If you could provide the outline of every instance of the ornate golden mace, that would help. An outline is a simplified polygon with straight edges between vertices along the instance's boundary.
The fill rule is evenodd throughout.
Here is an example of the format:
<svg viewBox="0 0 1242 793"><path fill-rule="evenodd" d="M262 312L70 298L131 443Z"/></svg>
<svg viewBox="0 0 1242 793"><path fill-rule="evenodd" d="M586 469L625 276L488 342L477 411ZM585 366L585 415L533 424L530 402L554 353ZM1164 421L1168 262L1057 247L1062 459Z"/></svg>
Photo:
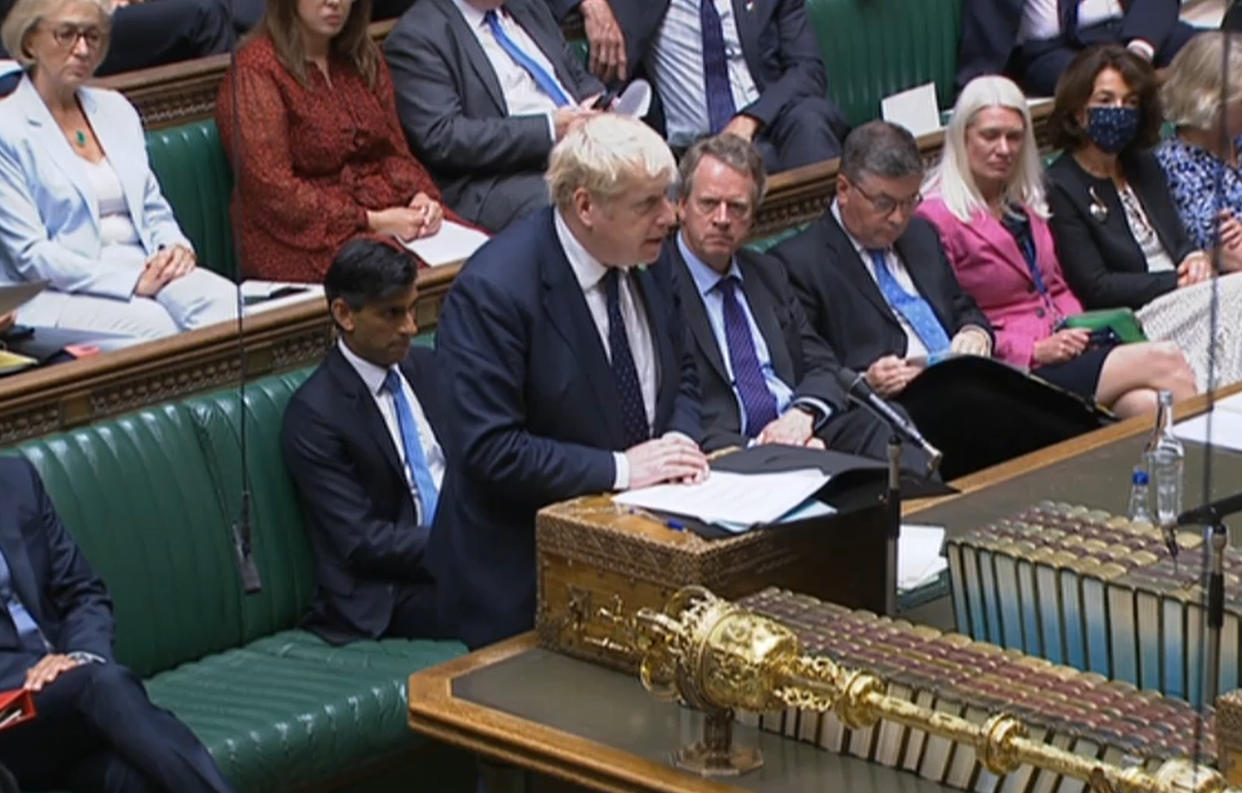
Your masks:
<svg viewBox="0 0 1242 793"><path fill-rule="evenodd" d="M832 711L851 729L867 728L885 719L974 747L982 764L995 775L1008 774L1024 763L1087 782L1094 793L1219 793L1227 790L1223 777L1214 770L1180 759L1167 761L1153 774L1139 767L1124 768L1070 752L1028 737L1026 724L1008 714L996 714L980 724L887 695L885 682L873 674L841 667L828 658L804 654L797 636L787 627L721 599L703 587L691 586L679 590L660 612L646 607L627 619L618 607L599 611L609 629L604 637L588 637L586 641L638 660L641 683L653 696L665 700L682 700L706 713L703 739L674 753L675 764L707 776L740 774L763 764L758 748L733 745L732 730L734 709L763 713L792 707L820 712Z"/></svg>

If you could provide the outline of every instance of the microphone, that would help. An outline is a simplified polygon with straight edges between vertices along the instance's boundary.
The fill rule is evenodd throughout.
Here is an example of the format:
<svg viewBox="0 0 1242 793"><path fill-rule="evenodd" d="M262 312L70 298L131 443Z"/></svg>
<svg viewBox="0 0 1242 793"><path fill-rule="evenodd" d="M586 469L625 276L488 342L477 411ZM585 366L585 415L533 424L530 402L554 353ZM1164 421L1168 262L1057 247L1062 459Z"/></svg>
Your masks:
<svg viewBox="0 0 1242 793"><path fill-rule="evenodd" d="M927 441L915 425L903 416L875 392L862 374L842 366L835 374L838 382L851 400L870 411L891 428L893 432L905 438L929 456L928 474L935 472L943 456L940 450Z"/></svg>
<svg viewBox="0 0 1242 793"><path fill-rule="evenodd" d="M1175 525L1179 526L1190 525L1216 525L1225 517L1242 511L1242 493L1217 500L1183 512L1177 517Z"/></svg>

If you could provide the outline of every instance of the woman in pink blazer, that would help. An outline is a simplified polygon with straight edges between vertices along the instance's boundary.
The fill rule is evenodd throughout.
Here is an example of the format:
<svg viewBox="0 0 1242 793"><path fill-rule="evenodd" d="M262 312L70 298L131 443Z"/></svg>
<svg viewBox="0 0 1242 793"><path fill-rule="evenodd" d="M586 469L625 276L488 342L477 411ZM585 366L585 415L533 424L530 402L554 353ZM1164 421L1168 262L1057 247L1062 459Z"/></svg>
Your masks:
<svg viewBox="0 0 1242 793"><path fill-rule="evenodd" d="M1017 86L1005 78L986 76L971 81L960 95L948 128L943 157L925 188L929 197L917 211L938 228L947 255L964 290L975 299L995 329L995 357L1109 407L1123 417L1153 411L1158 390L1171 390L1177 400L1196 393L1195 378L1180 350L1173 343L1093 344L1086 329L1061 329L1062 320L1083 310L1064 279L1048 223L1041 168L1025 99Z"/></svg>

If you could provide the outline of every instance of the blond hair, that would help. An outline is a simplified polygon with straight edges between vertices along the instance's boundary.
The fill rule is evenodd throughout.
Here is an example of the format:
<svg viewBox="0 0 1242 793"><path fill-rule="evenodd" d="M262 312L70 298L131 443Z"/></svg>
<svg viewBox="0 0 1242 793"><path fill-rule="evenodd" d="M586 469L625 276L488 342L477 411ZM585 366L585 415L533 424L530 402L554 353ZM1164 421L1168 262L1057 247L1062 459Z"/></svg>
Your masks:
<svg viewBox="0 0 1242 793"><path fill-rule="evenodd" d="M976 213L987 210L987 205L970 170L966 146L966 134L981 110L998 107L1013 110L1022 116L1024 127L1023 146L1015 169L1003 193L1004 203L1022 206L1042 218L1048 217L1043 180L1043 173L1029 109L1022 91L1009 79L998 76L980 76L970 81L960 95L955 105L946 131L942 158L929 176L924 189L925 194L939 196L953 215L963 222L969 222Z"/></svg>
<svg viewBox="0 0 1242 793"><path fill-rule="evenodd" d="M551 152L545 177L553 203L564 211L572 207L574 191L582 187L599 199L611 200L624 191L633 179L665 179L671 186L676 174L676 163L670 150L661 137L645 124L632 118L606 112L575 124Z"/></svg>
<svg viewBox="0 0 1242 793"><path fill-rule="evenodd" d="M33 66L34 60L26 51L24 42L39 22L69 4L78 4L92 6L99 11L102 25L107 32L111 28L111 6L107 0L17 0L0 27L0 42L11 57L24 67ZM98 54L101 59L107 51Z"/></svg>
<svg viewBox="0 0 1242 793"><path fill-rule="evenodd" d="M1197 34L1177 54L1170 65L1169 76L1161 90L1161 99L1167 121L1175 126L1206 130L1215 128L1224 110L1220 100L1227 81L1229 91L1225 105L1242 102L1242 82L1235 78L1242 73L1242 36L1215 31L1210 31ZM1229 45L1229 60L1223 69L1226 39Z"/></svg>

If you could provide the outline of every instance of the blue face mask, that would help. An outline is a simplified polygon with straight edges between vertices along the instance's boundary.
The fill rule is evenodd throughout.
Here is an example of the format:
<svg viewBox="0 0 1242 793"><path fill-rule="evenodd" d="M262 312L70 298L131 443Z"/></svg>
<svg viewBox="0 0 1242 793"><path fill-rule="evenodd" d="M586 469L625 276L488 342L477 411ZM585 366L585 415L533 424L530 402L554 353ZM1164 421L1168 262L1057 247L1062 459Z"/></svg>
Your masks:
<svg viewBox="0 0 1242 793"><path fill-rule="evenodd" d="M1133 141L1137 134L1140 118L1139 109L1130 107L1088 107L1088 136L1102 151L1112 154L1120 153Z"/></svg>

